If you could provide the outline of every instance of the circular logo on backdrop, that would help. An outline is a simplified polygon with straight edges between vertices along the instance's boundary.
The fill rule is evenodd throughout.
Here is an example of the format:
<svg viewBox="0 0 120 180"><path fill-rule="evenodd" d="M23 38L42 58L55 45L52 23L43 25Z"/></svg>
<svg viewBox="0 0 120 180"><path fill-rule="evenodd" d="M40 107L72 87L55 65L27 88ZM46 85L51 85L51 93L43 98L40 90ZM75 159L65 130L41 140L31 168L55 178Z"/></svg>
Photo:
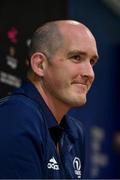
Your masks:
<svg viewBox="0 0 120 180"><path fill-rule="evenodd" d="M79 177L77 178L81 178L81 163L80 159L81 158L75 157L73 161L73 166L75 174Z"/></svg>

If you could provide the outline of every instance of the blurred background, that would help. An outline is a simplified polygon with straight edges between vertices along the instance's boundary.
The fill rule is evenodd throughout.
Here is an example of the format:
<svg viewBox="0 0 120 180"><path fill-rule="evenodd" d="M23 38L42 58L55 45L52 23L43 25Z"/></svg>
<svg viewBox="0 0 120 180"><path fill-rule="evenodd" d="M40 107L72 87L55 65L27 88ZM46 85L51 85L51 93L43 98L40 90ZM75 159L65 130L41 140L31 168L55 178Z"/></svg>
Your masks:
<svg viewBox="0 0 120 180"><path fill-rule="evenodd" d="M88 102L84 107L72 109L69 114L73 115L79 120L83 122L85 131L86 141L86 165L84 178L99 179L120 179L120 76L119 72L120 64L120 0L65 0L61 1L53 0L40 0L22 1L10 0L12 1L2 0L0 2L0 96L1 98L11 93L15 87L19 87L26 76L27 66L26 56L28 47L32 33L38 26L48 21L62 19L72 19L80 21L90 28L96 38L100 59L94 69L95 70L96 78L91 90L88 95Z"/></svg>

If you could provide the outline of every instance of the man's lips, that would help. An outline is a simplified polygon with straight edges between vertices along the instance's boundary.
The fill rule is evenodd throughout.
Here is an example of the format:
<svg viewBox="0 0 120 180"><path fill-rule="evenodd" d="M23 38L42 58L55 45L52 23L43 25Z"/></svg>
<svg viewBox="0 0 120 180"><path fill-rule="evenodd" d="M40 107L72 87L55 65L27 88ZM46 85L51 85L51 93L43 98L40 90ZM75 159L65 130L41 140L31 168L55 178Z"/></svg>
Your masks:
<svg viewBox="0 0 120 180"><path fill-rule="evenodd" d="M74 81L70 84L73 84L77 86L78 86L78 87L83 89L83 91L88 91L90 87L91 86L83 82L78 81Z"/></svg>
<svg viewBox="0 0 120 180"><path fill-rule="evenodd" d="M88 87L88 85L84 83L78 81L74 81L70 84L77 84L83 86Z"/></svg>

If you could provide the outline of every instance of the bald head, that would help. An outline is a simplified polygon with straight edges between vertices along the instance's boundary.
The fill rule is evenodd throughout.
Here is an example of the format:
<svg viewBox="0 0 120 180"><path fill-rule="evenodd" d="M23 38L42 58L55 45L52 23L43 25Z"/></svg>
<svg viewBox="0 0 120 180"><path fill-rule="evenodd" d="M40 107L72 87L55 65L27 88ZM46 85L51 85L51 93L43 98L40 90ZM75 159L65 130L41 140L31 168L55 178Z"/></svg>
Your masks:
<svg viewBox="0 0 120 180"><path fill-rule="evenodd" d="M30 58L32 54L38 51L41 52L42 52L46 55L47 55L48 58L52 58L51 57L57 50L58 49L63 45L63 39L62 34L61 34L57 24L56 22L49 22L40 27L35 31L31 40L30 48L29 52L29 56Z"/></svg>
<svg viewBox="0 0 120 180"><path fill-rule="evenodd" d="M32 54L34 54L36 52L41 52L45 54L49 59L56 53L59 48L64 47L65 41L67 37L65 36L71 36L74 31L75 28L79 28L79 33L84 33L85 36L85 33L92 38L94 38L92 34L88 28L83 24L77 21L71 20L59 20L57 21L52 21L47 23L40 27L35 31L31 40L31 43L29 49L29 59L31 58Z"/></svg>
<svg viewBox="0 0 120 180"><path fill-rule="evenodd" d="M75 33L75 29L78 29L79 31L79 33L83 33L89 35L87 36L91 36L91 38L95 38L94 37L92 33L89 28L82 23L74 20L58 20L60 21L56 21L56 23L58 26L60 31L63 32L63 36L65 31L66 33L67 31L67 35L70 31L71 34L71 32Z"/></svg>

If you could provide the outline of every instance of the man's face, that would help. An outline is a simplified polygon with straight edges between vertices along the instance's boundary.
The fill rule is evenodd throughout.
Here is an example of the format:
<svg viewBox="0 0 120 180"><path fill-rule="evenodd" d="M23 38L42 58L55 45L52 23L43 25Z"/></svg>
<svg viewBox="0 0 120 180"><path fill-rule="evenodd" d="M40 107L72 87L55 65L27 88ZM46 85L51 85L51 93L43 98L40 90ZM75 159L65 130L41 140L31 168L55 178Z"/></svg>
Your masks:
<svg viewBox="0 0 120 180"><path fill-rule="evenodd" d="M96 62L98 54L97 55L97 50L95 41L93 37L90 33L86 32L86 33L79 31L79 28L75 28L77 29L71 27L71 30L67 32L64 36L65 41L64 46L59 49L47 63L44 72L44 86L47 96L48 96L52 99L53 99L69 108L73 107L77 107L82 105L85 104L86 100L86 95L92 84L94 79L94 74L93 67Z"/></svg>

